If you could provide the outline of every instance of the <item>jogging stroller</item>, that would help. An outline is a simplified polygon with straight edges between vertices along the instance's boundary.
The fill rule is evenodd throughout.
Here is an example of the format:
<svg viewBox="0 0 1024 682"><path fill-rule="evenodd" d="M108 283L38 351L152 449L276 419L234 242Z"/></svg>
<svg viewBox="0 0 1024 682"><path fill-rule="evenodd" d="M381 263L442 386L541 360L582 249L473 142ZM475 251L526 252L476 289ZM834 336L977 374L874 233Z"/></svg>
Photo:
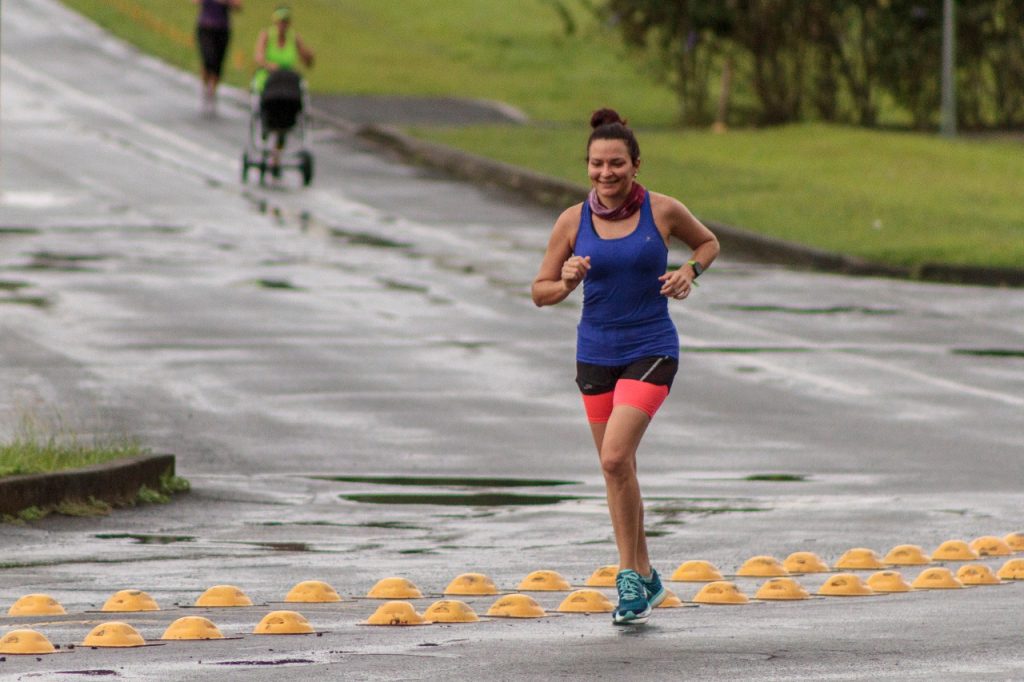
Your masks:
<svg viewBox="0 0 1024 682"><path fill-rule="evenodd" d="M242 181L247 183L249 168L258 168L261 185L269 171L276 178L284 168L300 169L304 185L308 187L313 177L313 158L306 145L308 97L303 80L297 72L280 68L267 76L262 92L253 89L248 141L242 157ZM295 133L292 140L287 139L294 129Z"/></svg>

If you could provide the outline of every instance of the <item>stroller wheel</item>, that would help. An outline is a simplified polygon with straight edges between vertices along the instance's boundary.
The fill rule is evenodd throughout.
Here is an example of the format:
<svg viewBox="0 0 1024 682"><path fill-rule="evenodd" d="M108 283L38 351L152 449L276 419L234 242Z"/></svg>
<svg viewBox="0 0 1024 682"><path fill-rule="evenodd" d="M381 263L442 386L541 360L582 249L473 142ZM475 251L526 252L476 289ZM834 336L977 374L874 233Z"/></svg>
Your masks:
<svg viewBox="0 0 1024 682"><path fill-rule="evenodd" d="M309 186L313 177L313 156L308 152L304 150L299 152L300 160L300 168L302 175L304 186Z"/></svg>

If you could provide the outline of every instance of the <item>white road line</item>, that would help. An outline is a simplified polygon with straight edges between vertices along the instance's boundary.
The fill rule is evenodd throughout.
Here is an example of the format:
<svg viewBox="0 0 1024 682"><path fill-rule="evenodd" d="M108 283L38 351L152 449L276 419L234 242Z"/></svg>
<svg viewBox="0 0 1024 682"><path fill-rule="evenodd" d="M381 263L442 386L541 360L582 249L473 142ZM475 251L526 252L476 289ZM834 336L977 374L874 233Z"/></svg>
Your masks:
<svg viewBox="0 0 1024 682"><path fill-rule="evenodd" d="M150 123L64 82L27 65L7 52L2 52L3 67L9 68L23 78L49 88L68 100L77 103L103 115L107 116L155 138L161 142L189 155L188 160L202 159L209 163L216 164L232 171L237 164L237 159L213 151L182 136ZM186 162L179 158L163 154L164 158L202 170L209 170L203 165ZM148 152L160 155L160 149L147 149Z"/></svg>
<svg viewBox="0 0 1024 682"><path fill-rule="evenodd" d="M817 349L827 353L834 354L854 363L865 365L920 382L941 388L950 392L966 394L1015 406L1024 406L1024 397L1007 393L985 389L931 375L886 361L834 348L827 344L819 344L802 337L765 329L710 313L692 309L685 314L711 324L715 324L749 334L754 334L779 341L788 346L797 346ZM761 357L762 364L767 361Z"/></svg>

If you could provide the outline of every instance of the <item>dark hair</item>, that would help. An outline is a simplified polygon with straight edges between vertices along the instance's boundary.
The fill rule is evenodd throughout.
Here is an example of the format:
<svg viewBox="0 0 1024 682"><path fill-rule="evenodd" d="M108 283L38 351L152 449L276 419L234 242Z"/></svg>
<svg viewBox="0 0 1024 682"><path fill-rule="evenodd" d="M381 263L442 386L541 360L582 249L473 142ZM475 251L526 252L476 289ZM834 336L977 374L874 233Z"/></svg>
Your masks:
<svg viewBox="0 0 1024 682"><path fill-rule="evenodd" d="M640 159L640 150L638 142L633 132L627 125L627 121L620 116L614 109L603 108L592 113L590 124L593 130L587 142L587 158L589 158L589 149L593 141L599 139L618 139L626 143L631 159L634 164Z"/></svg>

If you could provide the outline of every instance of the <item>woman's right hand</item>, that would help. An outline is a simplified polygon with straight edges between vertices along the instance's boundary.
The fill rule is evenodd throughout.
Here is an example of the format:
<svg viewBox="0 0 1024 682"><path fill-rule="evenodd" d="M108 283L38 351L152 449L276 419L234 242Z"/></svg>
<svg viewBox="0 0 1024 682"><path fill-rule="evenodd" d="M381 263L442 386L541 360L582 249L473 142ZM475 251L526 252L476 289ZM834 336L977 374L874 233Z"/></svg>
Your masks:
<svg viewBox="0 0 1024 682"><path fill-rule="evenodd" d="M590 257L572 256L563 263L561 273L561 278L564 286L569 290L575 289L585 276L590 267Z"/></svg>

